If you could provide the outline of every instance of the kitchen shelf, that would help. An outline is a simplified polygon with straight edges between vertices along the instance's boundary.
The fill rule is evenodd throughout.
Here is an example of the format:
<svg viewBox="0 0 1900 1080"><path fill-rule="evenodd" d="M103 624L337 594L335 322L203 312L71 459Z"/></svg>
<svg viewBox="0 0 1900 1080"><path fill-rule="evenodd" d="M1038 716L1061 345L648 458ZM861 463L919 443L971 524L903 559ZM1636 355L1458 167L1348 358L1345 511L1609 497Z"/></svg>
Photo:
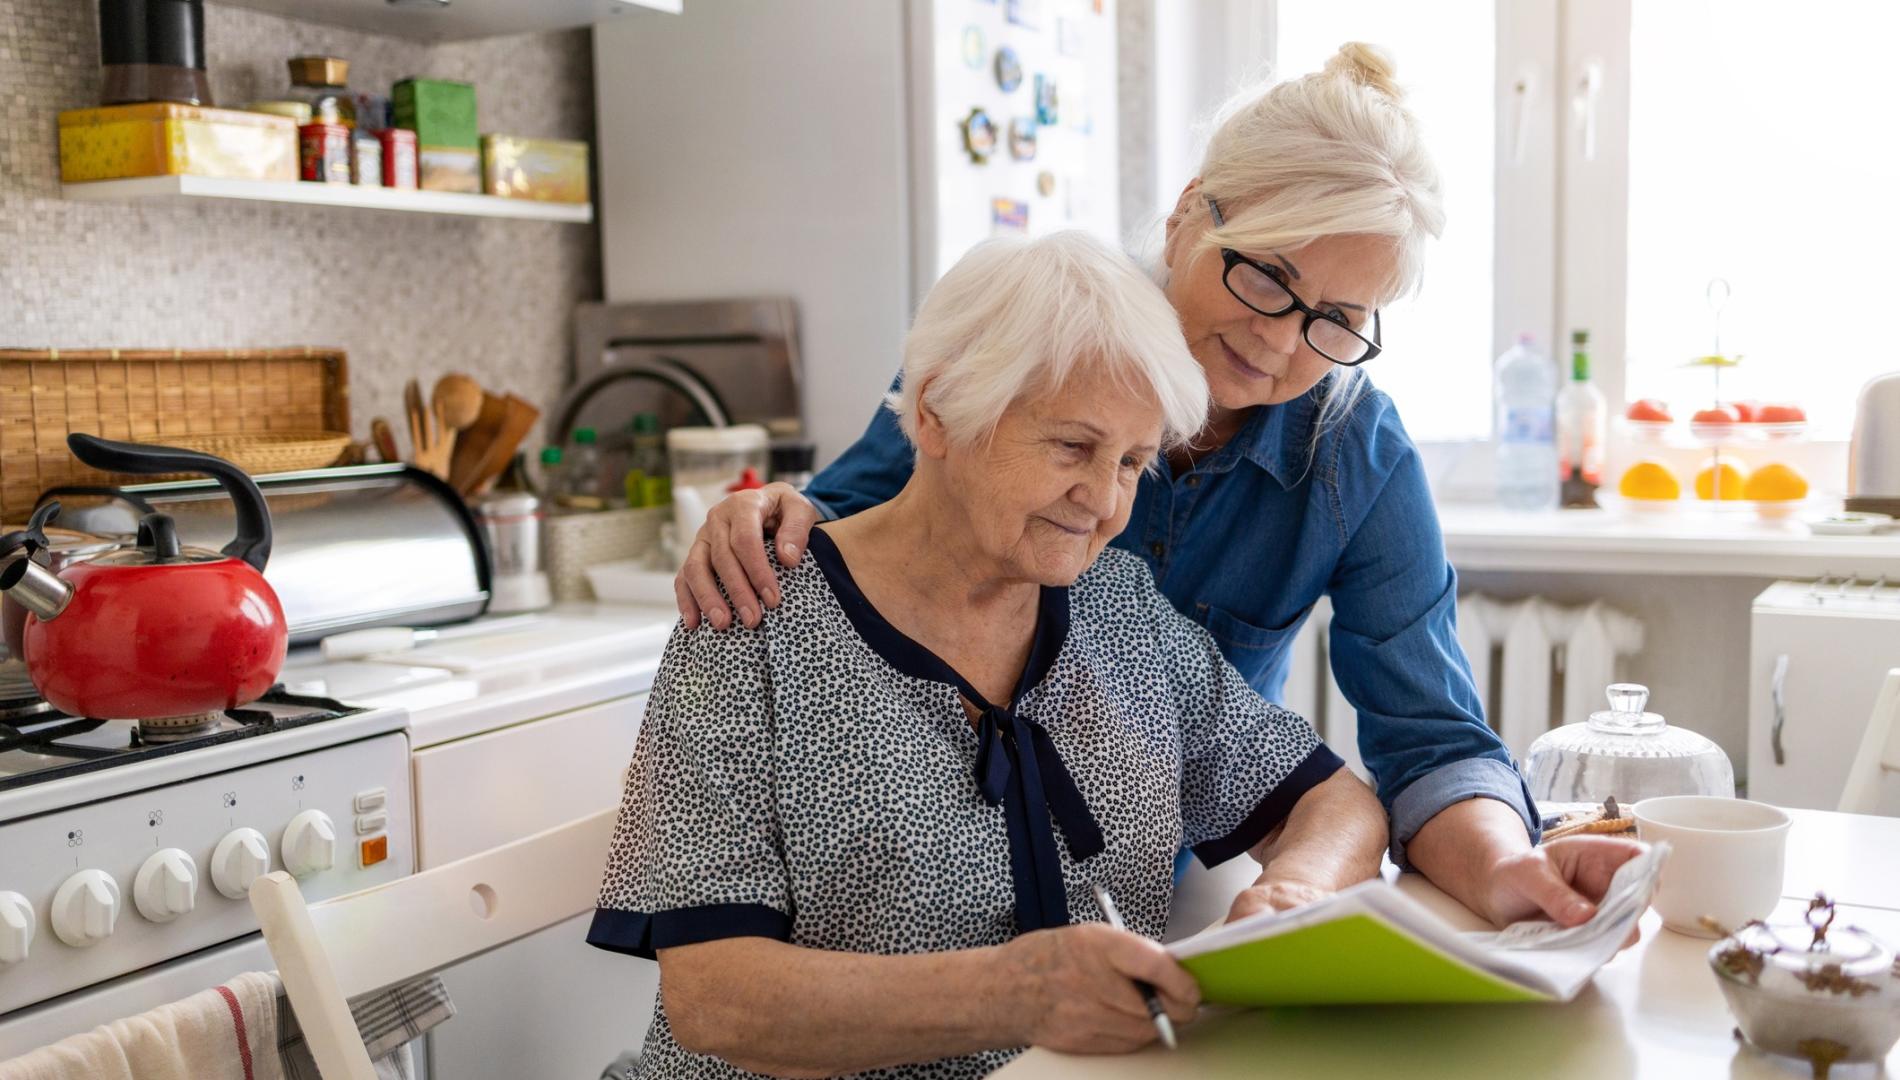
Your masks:
<svg viewBox="0 0 1900 1080"><path fill-rule="evenodd" d="M73 201L110 201L143 200L176 201L215 199L338 206L374 210L576 223L593 221L593 204L556 203L483 195L294 181L266 181L178 175L161 176L62 184L63 197Z"/></svg>
<svg viewBox="0 0 1900 1080"><path fill-rule="evenodd" d="M1485 506L1440 502L1438 510L1447 555L1459 572L1484 571L1714 577L1807 577L1859 575L1864 581L1881 574L1900 581L1900 535L1844 536L1813 535L1797 521L1724 520L1687 514L1626 515L1607 510L1554 510L1521 513Z"/></svg>

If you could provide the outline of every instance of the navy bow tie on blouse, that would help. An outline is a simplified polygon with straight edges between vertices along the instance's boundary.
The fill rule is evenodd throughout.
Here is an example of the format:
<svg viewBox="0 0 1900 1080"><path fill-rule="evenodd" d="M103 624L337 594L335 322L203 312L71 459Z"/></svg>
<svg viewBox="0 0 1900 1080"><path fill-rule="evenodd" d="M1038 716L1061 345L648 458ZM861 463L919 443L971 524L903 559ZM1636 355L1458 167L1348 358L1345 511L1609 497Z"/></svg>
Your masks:
<svg viewBox="0 0 1900 1080"><path fill-rule="evenodd" d="M1016 918L1020 932L1065 925L1070 921L1060 859L1055 846L1051 817L1060 825L1072 860L1083 861L1104 849L1104 838L1080 791L1047 732L1040 725L1024 720L1012 711L972 699L982 709L977 729L979 744L974 770L975 782L987 803L1004 807L1015 896Z"/></svg>

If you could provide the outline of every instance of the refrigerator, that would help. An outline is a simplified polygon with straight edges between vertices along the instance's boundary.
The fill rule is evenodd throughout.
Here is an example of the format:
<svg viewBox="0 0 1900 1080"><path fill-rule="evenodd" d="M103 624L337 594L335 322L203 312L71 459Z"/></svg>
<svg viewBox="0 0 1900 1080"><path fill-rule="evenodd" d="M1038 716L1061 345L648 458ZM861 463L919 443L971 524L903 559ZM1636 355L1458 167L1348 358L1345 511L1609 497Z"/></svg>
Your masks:
<svg viewBox="0 0 1900 1080"><path fill-rule="evenodd" d="M675 19L606 22L595 29L596 145L604 291L607 302L789 297L795 305L805 373L804 416L822 465L860 434L899 367L905 330L926 289L970 246L993 234L1080 228L1120 241L1115 0L817 0L797 3L690 0Z"/></svg>

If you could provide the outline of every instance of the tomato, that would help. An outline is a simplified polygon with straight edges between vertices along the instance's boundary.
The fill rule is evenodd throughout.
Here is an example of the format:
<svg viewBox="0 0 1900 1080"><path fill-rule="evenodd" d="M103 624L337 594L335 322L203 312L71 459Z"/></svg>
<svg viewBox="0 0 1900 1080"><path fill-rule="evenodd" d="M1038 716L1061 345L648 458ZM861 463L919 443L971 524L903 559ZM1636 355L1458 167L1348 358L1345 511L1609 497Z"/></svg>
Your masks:
<svg viewBox="0 0 1900 1080"><path fill-rule="evenodd" d="M1740 417L1736 409L1729 405L1718 405L1712 408L1702 409L1695 412L1692 418L1692 424L1724 425L1740 422Z"/></svg>
<svg viewBox="0 0 1900 1080"><path fill-rule="evenodd" d="M1670 423L1673 419L1666 403L1660 399L1647 398L1631 403L1626 412L1627 419L1635 421Z"/></svg>
<svg viewBox="0 0 1900 1080"><path fill-rule="evenodd" d="M1757 422L1761 419L1759 415L1762 405L1758 400L1732 402L1732 407L1736 410L1740 421L1746 423Z"/></svg>
<svg viewBox="0 0 1900 1080"><path fill-rule="evenodd" d="M1763 423L1790 423L1805 422L1807 418L1805 412L1798 406L1790 404L1770 404L1761 406L1757 412L1756 420Z"/></svg>

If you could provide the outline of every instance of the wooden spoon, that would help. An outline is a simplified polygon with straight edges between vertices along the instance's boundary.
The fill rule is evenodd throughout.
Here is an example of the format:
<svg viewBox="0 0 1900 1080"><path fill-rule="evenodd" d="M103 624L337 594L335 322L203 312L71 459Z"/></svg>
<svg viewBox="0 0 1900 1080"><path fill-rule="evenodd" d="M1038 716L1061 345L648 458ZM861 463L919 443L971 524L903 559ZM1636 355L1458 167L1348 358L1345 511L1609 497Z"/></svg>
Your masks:
<svg viewBox="0 0 1900 1080"><path fill-rule="evenodd" d="M484 397L482 388L472 377L459 373L452 373L441 378L435 385L432 395L433 411L441 426L442 447L441 452L445 473L452 456L458 433L474 425L481 414Z"/></svg>

